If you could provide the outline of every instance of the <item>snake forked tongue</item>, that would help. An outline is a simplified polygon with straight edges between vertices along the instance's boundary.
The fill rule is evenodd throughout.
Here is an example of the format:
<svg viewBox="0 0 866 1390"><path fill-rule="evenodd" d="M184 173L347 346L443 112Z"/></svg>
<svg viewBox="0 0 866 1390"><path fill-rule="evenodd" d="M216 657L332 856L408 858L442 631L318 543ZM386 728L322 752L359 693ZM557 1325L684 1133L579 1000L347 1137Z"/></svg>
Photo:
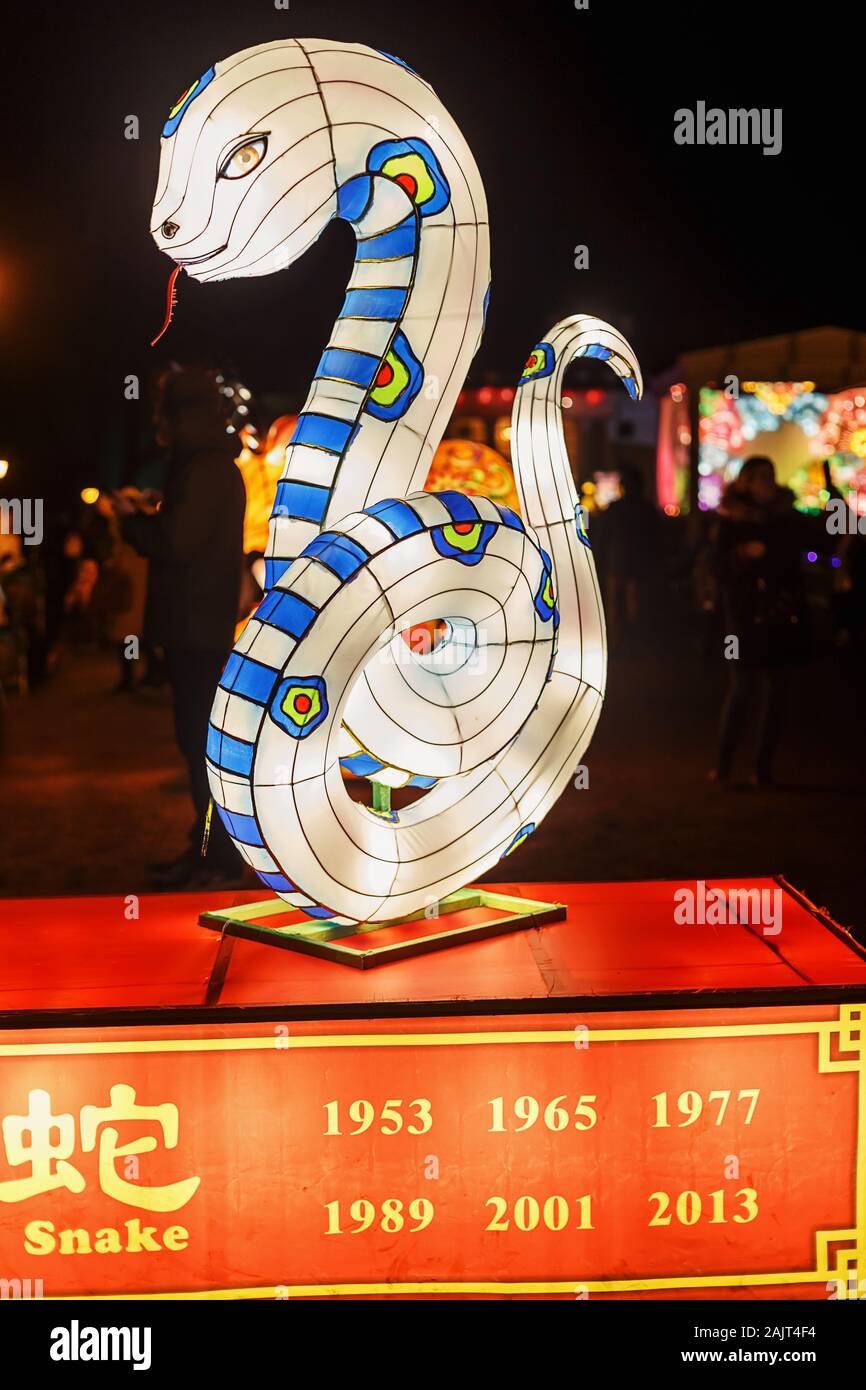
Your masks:
<svg viewBox="0 0 866 1390"><path fill-rule="evenodd" d="M173 267L170 274L167 288L165 317L162 326L150 345L154 347L167 330L172 321L173 313L177 300L176 282L183 268L179 263Z"/></svg>

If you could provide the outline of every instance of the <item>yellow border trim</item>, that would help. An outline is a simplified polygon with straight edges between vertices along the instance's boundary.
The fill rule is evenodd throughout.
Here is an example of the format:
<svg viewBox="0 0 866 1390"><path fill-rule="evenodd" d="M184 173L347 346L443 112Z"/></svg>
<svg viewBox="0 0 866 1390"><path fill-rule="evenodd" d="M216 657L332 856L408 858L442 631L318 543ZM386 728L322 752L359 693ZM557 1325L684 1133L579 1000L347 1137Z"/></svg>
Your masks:
<svg viewBox="0 0 866 1390"><path fill-rule="evenodd" d="M284 1050L318 1048L397 1046L467 1046L495 1044L574 1043L575 1031L571 1029L511 1032L362 1034L291 1036L275 1034L261 1037L151 1039L37 1044L0 1044L0 1056L32 1056L179 1051L194 1052L203 1051ZM813 1033L821 1037L840 1026L836 1020L816 1020L784 1024L714 1025L703 1027L607 1029L587 1029L581 1036L595 1042L618 1042L651 1039L673 1039L739 1037ZM275 1026L291 1027L288 1023Z"/></svg>
<svg viewBox="0 0 866 1390"><path fill-rule="evenodd" d="M275 1301L301 1297L317 1297L366 1296L402 1294L410 1295L463 1293L482 1294L575 1294L579 1292L638 1292L656 1289L732 1287L821 1282L834 1276L819 1270L808 1273L760 1274L724 1277L704 1276L602 1281L583 1280L520 1283L448 1282L274 1286L266 1288L251 1288L168 1293L57 1296L42 1301L132 1301L177 1300L190 1301L258 1299Z"/></svg>

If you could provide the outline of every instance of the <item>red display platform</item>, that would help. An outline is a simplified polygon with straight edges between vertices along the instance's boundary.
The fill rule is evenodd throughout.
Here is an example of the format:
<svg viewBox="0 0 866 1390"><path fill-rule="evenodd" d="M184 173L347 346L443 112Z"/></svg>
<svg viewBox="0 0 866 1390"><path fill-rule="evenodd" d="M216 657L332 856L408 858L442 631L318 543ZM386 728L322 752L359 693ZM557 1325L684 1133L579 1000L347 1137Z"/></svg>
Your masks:
<svg viewBox="0 0 866 1390"><path fill-rule="evenodd" d="M261 894L4 902L0 907L4 967L0 984L0 1259L11 1276L55 1298L851 1298L866 1295L866 956L848 935L783 881L715 881L698 895L702 924L688 925L677 905L692 883L496 885L510 895L566 901L568 920L362 971L203 930L198 913L260 898ZM704 909L713 889L729 904L731 889L764 893L771 916L720 922Z"/></svg>
<svg viewBox="0 0 866 1390"><path fill-rule="evenodd" d="M593 884L540 883L495 885L501 893L565 901L570 909L567 921L389 965L369 977L314 958L301 958L241 940L221 940L197 924L199 912L260 899L262 890L233 894L184 894L129 898L0 900L4 964L0 976L0 1021L8 1026L23 1011L48 1020L56 1009L70 1016L97 1010L101 1021L122 1021L144 1009L166 1018L176 1009L192 1020L215 1016L202 1009L239 1010L272 1006L284 1017L363 1016L367 1014L498 1011L559 1003L613 1007L620 1003L758 1002L834 998L866 985L866 960L851 939L785 884L783 931L772 937L751 926L679 926L673 919L674 893L690 884L648 882ZM774 879L713 880L712 888L775 891L782 882Z"/></svg>

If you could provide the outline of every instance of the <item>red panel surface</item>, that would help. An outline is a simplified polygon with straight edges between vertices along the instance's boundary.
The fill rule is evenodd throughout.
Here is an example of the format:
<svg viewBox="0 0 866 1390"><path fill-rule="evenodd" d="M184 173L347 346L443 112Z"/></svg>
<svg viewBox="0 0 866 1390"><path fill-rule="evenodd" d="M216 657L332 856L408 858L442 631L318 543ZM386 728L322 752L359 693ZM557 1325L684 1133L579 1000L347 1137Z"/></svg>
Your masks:
<svg viewBox="0 0 866 1390"><path fill-rule="evenodd" d="M866 960L849 939L836 934L772 879L713 881L716 888L754 888L781 893L781 932L766 936L759 925L679 925L674 919L675 892L695 885L670 882L496 885L497 891L569 904L568 920L360 972L335 963L236 939L218 1003L222 1005L331 1005L358 1008L368 1004L434 1003L583 997L644 996L660 992L866 986ZM41 899L0 902L2 959L0 1012L24 1010L202 1006L220 946L219 935L198 925L198 913L261 898L257 892L242 894L147 896L134 903L122 898Z"/></svg>
<svg viewBox="0 0 866 1390"><path fill-rule="evenodd" d="M507 1019L351 1020L297 1023L10 1031L0 1041L0 1262L16 1278L43 1282L45 1296L165 1294L205 1297L689 1297L692 1293L757 1297L844 1298L866 1278L866 1169L858 1165L858 1117L866 1096L865 1010L849 1005L517 1015Z"/></svg>

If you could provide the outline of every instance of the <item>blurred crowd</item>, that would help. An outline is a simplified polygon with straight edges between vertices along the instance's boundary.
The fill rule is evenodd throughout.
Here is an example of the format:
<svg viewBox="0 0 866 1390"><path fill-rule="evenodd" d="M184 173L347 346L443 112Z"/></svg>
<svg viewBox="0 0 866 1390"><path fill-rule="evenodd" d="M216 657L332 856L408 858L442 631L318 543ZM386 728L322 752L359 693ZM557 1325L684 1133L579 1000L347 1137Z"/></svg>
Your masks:
<svg viewBox="0 0 866 1390"><path fill-rule="evenodd" d="M251 573L257 555L244 553L245 486L235 460L239 442L229 423L232 407L220 375L206 368L172 368L159 379L155 403L155 432L167 460L162 492L125 488L100 496L75 525L55 524L39 547L21 545L18 537L5 537L0 570L0 691L33 689L76 653L99 647L113 649L117 663L116 693L121 696L164 685L170 689L177 745L186 763L194 811L188 842L177 857L151 866L155 887L215 886L238 878L238 858L218 817L212 817L205 765L206 726L214 694L239 622L249 614L260 594Z"/></svg>
<svg viewBox="0 0 866 1390"><path fill-rule="evenodd" d="M23 544L19 535L0 534L0 681L4 690L23 693L41 684L63 660L66 653L119 640L118 627L124 633L141 632L145 599L146 567L123 543L117 531L111 500L100 497L95 507L83 509L81 517L72 522L66 515L54 518L41 545ZM131 678L124 669L121 673L123 688L130 688Z"/></svg>
<svg viewBox="0 0 866 1390"><path fill-rule="evenodd" d="M722 786L730 782L737 766L755 786L775 783L775 754L787 723L791 670L832 649L844 654L844 672L861 690L866 682L866 536L853 527L839 533L827 524L828 513L813 515L796 510L793 491L777 482L773 460L764 456L747 457L736 477L728 484L717 511L697 512L673 526L646 497L642 474L623 468L620 499L593 519L593 542L604 599L611 651L644 653L668 639L664 611L677 601L692 616L696 641L705 660L716 663L724 690L717 748L708 776ZM843 502L825 463L827 498Z"/></svg>
<svg viewBox="0 0 866 1390"><path fill-rule="evenodd" d="M186 763L194 812L187 842L174 858L152 866L154 887L225 886L237 880L240 862L217 815L212 815L204 760L208 717L223 665L241 624L259 601L260 526L253 535L229 399L222 375L205 368L174 366L158 380L155 403L155 433L166 460L161 490L125 488L100 496L76 518L54 517L40 546L22 545L18 536L0 535L0 716L5 695L37 688L79 652L111 648L116 658L115 694L126 697L164 688L171 696L177 745ZM676 520L660 515L637 468L622 466L620 498L590 521L613 659L657 659L670 631L670 613L687 614L687 641L718 668L721 704L718 745L707 757L708 775L722 787L738 774L764 786L774 782L776 750L785 733L790 671L831 649L842 653L852 680L866 686L866 535L832 534L825 517L797 512L791 491L778 484L770 458L747 459L716 510ZM828 496L839 496L826 469Z"/></svg>

